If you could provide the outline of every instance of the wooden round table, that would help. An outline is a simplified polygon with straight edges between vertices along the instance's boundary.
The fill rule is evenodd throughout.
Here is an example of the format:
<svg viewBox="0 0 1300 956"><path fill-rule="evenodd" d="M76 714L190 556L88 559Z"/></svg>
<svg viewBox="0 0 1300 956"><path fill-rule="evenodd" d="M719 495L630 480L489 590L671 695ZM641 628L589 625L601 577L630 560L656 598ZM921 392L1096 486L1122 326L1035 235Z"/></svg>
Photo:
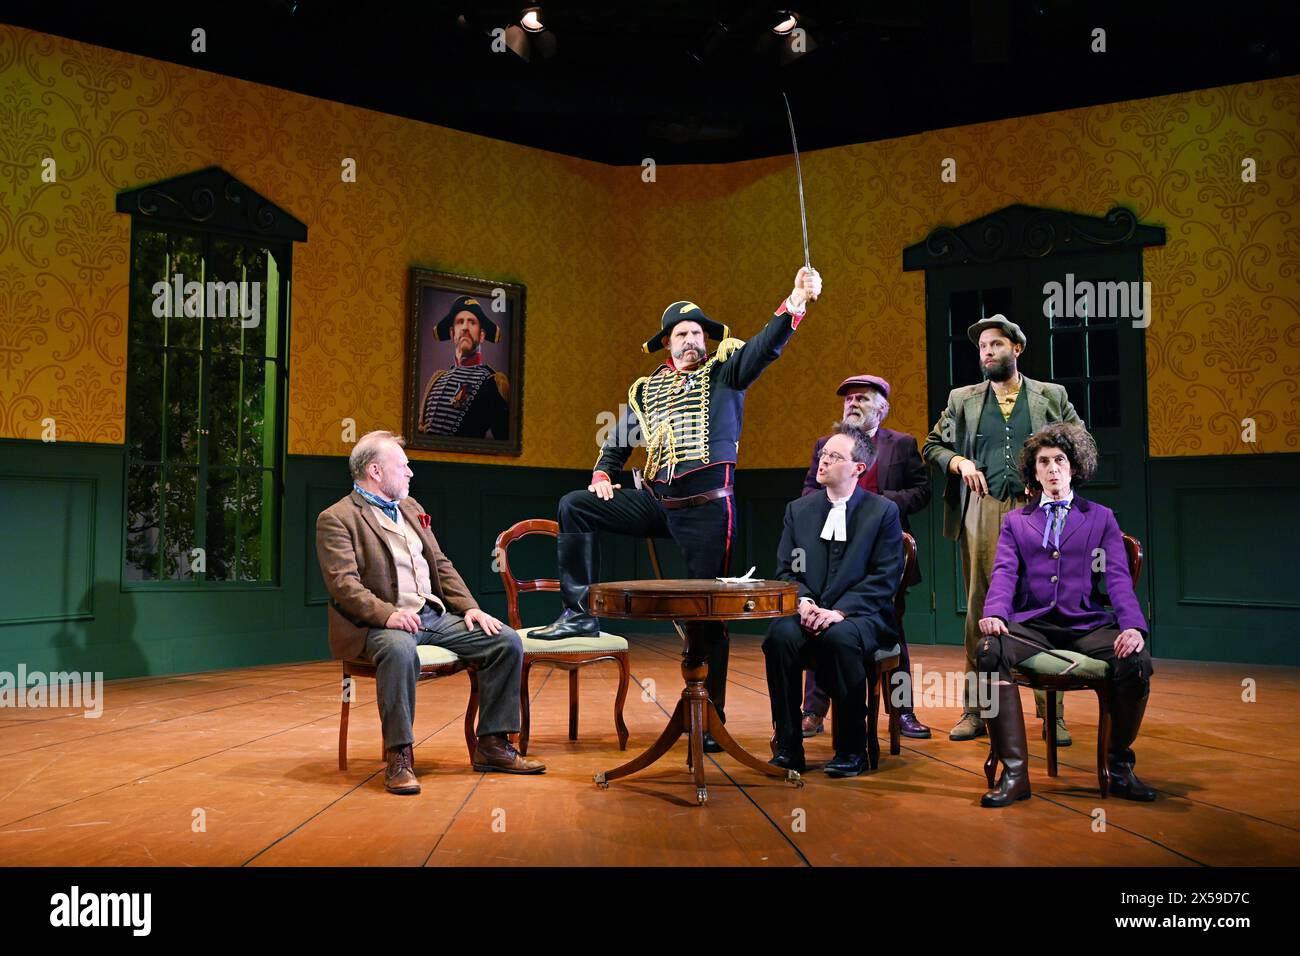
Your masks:
<svg viewBox="0 0 1300 956"><path fill-rule="evenodd" d="M670 620L684 624L707 621L728 621L784 617L797 613L798 589L794 583L776 580L759 580L730 585L711 579L669 579L592 583L589 592L589 610L595 616L621 619ZM596 786L607 789L609 781L635 773L656 762L685 734L689 740L688 762L692 771L699 805L707 802L707 788L704 778L703 733L709 732L726 753L753 770L803 786L799 772L778 768L749 754L728 734L705 688L711 639L696 628L682 627L685 638L681 671L686 684L666 728L655 742L636 758L610 771L595 773Z"/></svg>

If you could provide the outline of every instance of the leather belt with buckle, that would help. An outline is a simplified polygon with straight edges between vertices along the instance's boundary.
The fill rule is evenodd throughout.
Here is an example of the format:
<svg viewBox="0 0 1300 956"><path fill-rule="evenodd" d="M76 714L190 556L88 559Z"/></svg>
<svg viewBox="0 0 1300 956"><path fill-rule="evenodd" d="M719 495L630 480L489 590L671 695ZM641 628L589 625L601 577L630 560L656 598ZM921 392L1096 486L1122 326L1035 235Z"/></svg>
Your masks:
<svg viewBox="0 0 1300 956"><path fill-rule="evenodd" d="M719 487L693 496L674 498L662 496L654 492L652 481L644 480L638 485L654 498L668 510L672 510L684 508L698 507L713 501L733 496L734 490L732 486Z"/></svg>

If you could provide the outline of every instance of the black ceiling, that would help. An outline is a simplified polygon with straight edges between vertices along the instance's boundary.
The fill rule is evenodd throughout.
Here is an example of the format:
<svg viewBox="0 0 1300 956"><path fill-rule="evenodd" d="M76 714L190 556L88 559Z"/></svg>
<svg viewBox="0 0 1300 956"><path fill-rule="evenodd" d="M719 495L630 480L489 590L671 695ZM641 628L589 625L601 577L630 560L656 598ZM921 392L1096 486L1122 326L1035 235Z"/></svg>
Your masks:
<svg viewBox="0 0 1300 956"><path fill-rule="evenodd" d="M7 2L5 22L488 136L611 163L723 162L789 152L789 137L780 92L790 95L802 150L887 138L963 124L1300 73L1300 40L1294 2L1244 1L1201 9L1182 0L990 0L897 2L789 0L812 42L807 53L783 65L773 26L780 3L744 3L725 0L557 0L539 3L557 53L526 62L510 52L493 53L490 28L516 23L521 3L246 0L68 5ZM207 52L191 52L192 28L206 29ZM1107 53L1091 52L1093 28L1106 30Z"/></svg>

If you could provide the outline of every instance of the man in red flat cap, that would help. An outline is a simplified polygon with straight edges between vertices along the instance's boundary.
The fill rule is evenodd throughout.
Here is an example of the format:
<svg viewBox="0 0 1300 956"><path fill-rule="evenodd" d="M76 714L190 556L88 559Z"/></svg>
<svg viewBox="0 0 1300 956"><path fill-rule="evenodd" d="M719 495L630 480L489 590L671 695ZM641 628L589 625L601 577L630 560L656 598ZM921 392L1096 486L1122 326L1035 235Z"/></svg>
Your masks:
<svg viewBox="0 0 1300 956"><path fill-rule="evenodd" d="M893 501L898 507L903 531L909 533L908 515L918 512L928 504L931 493L926 465L920 454L917 441L912 435L881 427L890 409L890 383L879 376L862 374L847 378L838 387L837 394L843 398L842 422L865 431L875 445L876 457L873 465L859 477L858 486ZM897 621L901 648L899 668L887 676L893 701L902 695L900 710L902 735L925 740L931 736L931 730L919 722L913 711L910 660L901 618ZM830 698L818 687L811 669L806 675L803 711L803 736L810 737L822 732ZM818 439L814 448L811 467L804 481L803 495L820 492L817 476L819 459L829 435ZM922 580L918 567L913 567L904 584L909 588Z"/></svg>

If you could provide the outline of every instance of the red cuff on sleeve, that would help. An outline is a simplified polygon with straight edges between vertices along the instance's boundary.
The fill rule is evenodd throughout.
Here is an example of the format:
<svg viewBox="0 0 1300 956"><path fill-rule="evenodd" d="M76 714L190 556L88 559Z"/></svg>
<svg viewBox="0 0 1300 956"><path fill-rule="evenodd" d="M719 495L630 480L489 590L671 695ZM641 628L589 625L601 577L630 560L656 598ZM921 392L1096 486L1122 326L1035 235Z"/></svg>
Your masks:
<svg viewBox="0 0 1300 956"><path fill-rule="evenodd" d="M778 315L791 314L791 326L792 330L797 329L805 314L805 312L793 313L788 310L786 304L786 299L784 299L774 314Z"/></svg>
<svg viewBox="0 0 1300 956"><path fill-rule="evenodd" d="M592 475L592 483L593 485L602 480L612 483L612 480L608 474L603 471L594 471Z"/></svg>

